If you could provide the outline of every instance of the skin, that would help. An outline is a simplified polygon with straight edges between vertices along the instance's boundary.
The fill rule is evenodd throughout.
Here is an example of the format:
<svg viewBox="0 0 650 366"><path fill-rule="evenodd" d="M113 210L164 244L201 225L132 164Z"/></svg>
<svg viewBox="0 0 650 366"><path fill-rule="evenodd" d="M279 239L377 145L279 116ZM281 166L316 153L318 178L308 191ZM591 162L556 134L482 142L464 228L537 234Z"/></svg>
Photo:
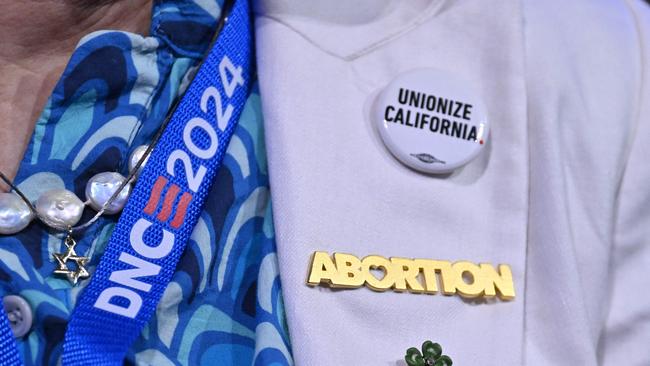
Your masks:
<svg viewBox="0 0 650 366"><path fill-rule="evenodd" d="M87 34L94 31L107 29L120 30L146 35L150 24L151 0L11 0L0 0L0 93L0 166L0 171L11 179L15 176L32 134L35 124L78 41ZM6 192L7 188L3 183L0 189Z"/></svg>

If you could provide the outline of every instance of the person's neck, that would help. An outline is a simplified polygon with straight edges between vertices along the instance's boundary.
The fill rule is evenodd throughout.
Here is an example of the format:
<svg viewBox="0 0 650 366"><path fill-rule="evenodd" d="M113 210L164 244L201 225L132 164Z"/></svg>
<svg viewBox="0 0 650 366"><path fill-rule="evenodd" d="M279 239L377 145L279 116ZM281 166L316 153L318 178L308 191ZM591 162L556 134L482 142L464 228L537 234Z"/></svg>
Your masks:
<svg viewBox="0 0 650 366"><path fill-rule="evenodd" d="M0 0L0 73L2 80L0 87L0 171L11 178L15 176L20 162L27 146L37 119L79 39L93 31L104 29L122 30L146 35L150 22L151 0L26 0L22 1L10 0ZM0 190L6 190L7 186L0 185Z"/></svg>

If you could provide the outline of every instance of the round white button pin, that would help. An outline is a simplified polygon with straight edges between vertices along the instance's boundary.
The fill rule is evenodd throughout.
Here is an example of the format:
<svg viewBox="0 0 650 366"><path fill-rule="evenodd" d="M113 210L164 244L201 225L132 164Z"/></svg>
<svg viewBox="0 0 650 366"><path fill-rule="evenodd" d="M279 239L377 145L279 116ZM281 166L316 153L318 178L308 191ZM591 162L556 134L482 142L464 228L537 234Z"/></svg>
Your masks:
<svg viewBox="0 0 650 366"><path fill-rule="evenodd" d="M489 132L489 125L486 109L477 91L467 82L445 72L434 69L416 69L400 75L387 85L378 96L374 106L374 119L382 139L390 152L400 161L406 165L421 172L437 174L448 173L466 164L477 156L486 145Z"/></svg>

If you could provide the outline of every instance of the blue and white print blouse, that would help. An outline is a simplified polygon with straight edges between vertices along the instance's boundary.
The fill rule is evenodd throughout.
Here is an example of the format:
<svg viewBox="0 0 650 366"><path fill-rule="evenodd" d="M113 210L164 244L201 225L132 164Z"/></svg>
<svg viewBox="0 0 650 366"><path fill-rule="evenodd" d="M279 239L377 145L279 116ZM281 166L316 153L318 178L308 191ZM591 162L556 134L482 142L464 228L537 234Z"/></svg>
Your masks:
<svg viewBox="0 0 650 366"><path fill-rule="evenodd" d="M174 276L157 308L156 312L128 354L126 364L149 365L291 365L292 361L282 302L272 219L259 92L256 85L248 100L204 210ZM203 55L212 37L220 11L221 0L160 0L154 2L150 37L119 31L102 31L89 34L80 41L38 121L15 181L21 190L32 200L45 190L65 187L83 198L87 179L100 172L115 171L127 176L129 155L137 146L149 143L176 99L188 83L188 77ZM0 290L4 296L14 294L25 298L35 314L31 331L17 342L25 365L55 365L59 363L67 321L87 280L74 287L64 278L51 274L55 266L52 254L63 250L62 234L51 231L36 220L16 236L0 236ZM92 257L88 268L92 271L98 263L117 220L116 216L105 216L76 238L78 254ZM83 222L94 214L89 208L84 214Z"/></svg>

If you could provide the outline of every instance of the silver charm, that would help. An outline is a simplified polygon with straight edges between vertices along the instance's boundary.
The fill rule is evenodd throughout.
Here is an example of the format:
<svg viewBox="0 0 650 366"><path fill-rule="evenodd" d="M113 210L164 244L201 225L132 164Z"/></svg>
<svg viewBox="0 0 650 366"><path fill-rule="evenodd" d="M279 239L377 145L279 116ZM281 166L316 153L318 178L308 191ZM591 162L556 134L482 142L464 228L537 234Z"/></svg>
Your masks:
<svg viewBox="0 0 650 366"><path fill-rule="evenodd" d="M136 148L132 153L129 159L129 172L132 174L138 162L141 160L149 146L147 145L141 145ZM140 167L135 173L136 180L140 173L146 164L148 160L149 156L147 156Z"/></svg>
<svg viewBox="0 0 650 366"><path fill-rule="evenodd" d="M25 228L31 221L34 217L34 214L24 201L17 195L13 193L0 193L0 234L14 234Z"/></svg>
<svg viewBox="0 0 650 366"><path fill-rule="evenodd" d="M72 285L76 285L79 279L84 279L90 277L90 275L85 266L89 260L89 257L78 256L75 251L76 242L69 233L64 242L66 249L64 253L54 253L53 256L57 263L57 268L52 272L56 274L65 275ZM73 261L76 265L76 269L72 270L68 268L67 263L69 261Z"/></svg>
<svg viewBox="0 0 650 366"><path fill-rule="evenodd" d="M82 215L84 207L84 203L73 193L64 189L55 189L43 193L38 199L35 204L35 209L45 223L49 226L60 229L73 226L78 223Z"/></svg>
<svg viewBox="0 0 650 366"><path fill-rule="evenodd" d="M113 172L104 172L94 175L88 182L86 186L85 193L90 206L97 211L101 210L104 205L113 195L119 187L126 179L121 174ZM118 195L105 209L105 214L115 214L121 211L126 203L131 191L131 184L127 184Z"/></svg>

